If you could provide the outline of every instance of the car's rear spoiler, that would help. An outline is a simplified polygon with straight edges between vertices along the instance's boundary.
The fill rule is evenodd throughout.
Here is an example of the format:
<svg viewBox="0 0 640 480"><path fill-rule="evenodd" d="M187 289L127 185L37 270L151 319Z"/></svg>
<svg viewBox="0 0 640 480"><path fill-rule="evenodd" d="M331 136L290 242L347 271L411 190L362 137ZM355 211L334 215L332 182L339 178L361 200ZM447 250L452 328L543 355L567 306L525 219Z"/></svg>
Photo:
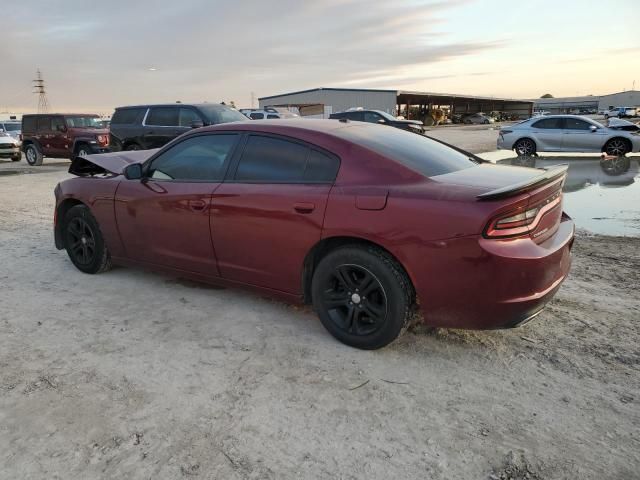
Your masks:
<svg viewBox="0 0 640 480"><path fill-rule="evenodd" d="M568 164L560 164L544 168L545 172L539 175L526 180L481 194L476 197L479 200L493 200L517 195L534 189L557 180L565 176L569 167Z"/></svg>

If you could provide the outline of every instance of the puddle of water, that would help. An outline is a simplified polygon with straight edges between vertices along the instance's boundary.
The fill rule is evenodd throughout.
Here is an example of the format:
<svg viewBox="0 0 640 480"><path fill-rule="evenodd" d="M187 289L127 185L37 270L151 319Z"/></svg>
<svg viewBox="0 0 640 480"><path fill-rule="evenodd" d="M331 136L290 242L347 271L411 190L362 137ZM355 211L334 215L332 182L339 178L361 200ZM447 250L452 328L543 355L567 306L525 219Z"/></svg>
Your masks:
<svg viewBox="0 0 640 480"><path fill-rule="evenodd" d="M44 171L31 170L25 169L0 169L0 176L18 175L29 174L40 173L44 173Z"/></svg>
<svg viewBox="0 0 640 480"><path fill-rule="evenodd" d="M568 164L569 168L564 188L564 210L574 219L576 226L597 234L628 236L640 236L640 156L631 156L610 160L601 161L599 156L591 154L558 154L553 156L525 157L514 157L513 152L503 150L483 153L478 156L495 163L531 167L546 167L558 164Z"/></svg>

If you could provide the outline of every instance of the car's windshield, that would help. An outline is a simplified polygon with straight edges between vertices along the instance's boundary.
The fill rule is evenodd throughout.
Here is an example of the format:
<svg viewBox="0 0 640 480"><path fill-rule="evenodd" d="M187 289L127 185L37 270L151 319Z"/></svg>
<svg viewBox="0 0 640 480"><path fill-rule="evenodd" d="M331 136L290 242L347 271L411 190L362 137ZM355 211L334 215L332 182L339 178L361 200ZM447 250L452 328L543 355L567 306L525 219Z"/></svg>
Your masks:
<svg viewBox="0 0 640 480"><path fill-rule="evenodd" d="M222 105L212 104L210 105L201 105L198 107L207 117L212 124L226 123L238 121L246 121L248 118L237 110Z"/></svg>
<svg viewBox="0 0 640 480"><path fill-rule="evenodd" d="M102 128L99 118L94 116L66 116L65 119L68 127L81 128Z"/></svg>
<svg viewBox="0 0 640 480"><path fill-rule="evenodd" d="M390 121L396 121L397 119L393 116L383 111L375 111L387 120Z"/></svg>
<svg viewBox="0 0 640 480"><path fill-rule="evenodd" d="M395 128L373 125L354 125L337 130L338 135L344 138L400 163L409 168L427 177L431 177L477 166L477 162L470 159L470 155L465 154L427 137Z"/></svg>
<svg viewBox="0 0 640 480"><path fill-rule="evenodd" d="M19 123L5 123L4 125L4 129L7 131L19 131L21 128L21 124Z"/></svg>

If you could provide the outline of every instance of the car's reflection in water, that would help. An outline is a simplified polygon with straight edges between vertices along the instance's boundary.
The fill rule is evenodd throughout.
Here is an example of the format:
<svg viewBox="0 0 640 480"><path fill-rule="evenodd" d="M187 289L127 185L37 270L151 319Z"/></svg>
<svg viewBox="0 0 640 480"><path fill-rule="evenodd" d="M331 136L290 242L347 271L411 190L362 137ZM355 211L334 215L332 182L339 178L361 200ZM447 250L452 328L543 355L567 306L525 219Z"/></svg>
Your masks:
<svg viewBox="0 0 640 480"><path fill-rule="evenodd" d="M578 191L593 185L598 185L605 188L625 187L633 184L636 180L640 181L637 177L640 175L640 159L625 157L619 157L609 160L602 160L591 157L574 158L568 157L520 157L498 160L496 164L502 164L528 167L543 168L559 164L568 164L569 168L567 178L563 189L565 193Z"/></svg>
<svg viewBox="0 0 640 480"><path fill-rule="evenodd" d="M567 178L563 189L565 193L564 202L564 210L574 218L577 228L583 228L595 233L613 235L640 236L640 157L635 156L601 160L599 157L591 156L572 157L568 156L561 156L541 157L514 157L495 160L497 164L542 168L560 164L568 164L569 168Z"/></svg>

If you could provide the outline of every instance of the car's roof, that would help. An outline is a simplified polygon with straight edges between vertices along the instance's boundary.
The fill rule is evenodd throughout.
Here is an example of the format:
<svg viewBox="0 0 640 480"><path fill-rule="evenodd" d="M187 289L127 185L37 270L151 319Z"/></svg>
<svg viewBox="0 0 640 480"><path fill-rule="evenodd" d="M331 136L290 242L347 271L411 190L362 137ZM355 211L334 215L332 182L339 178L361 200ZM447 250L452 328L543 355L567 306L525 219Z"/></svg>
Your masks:
<svg viewBox="0 0 640 480"><path fill-rule="evenodd" d="M173 107L188 106L195 107L218 106L227 107L231 109L236 109L228 105L224 105L219 103L212 102L208 103L170 103L150 104L128 105L126 106L116 107L116 110L122 109L137 108L163 107Z"/></svg>
<svg viewBox="0 0 640 480"><path fill-rule="evenodd" d="M99 117L99 115L98 114L90 113L39 113L37 114L27 114L23 115L23 119L25 117L51 116L92 116Z"/></svg>
<svg viewBox="0 0 640 480"><path fill-rule="evenodd" d="M204 127L197 131L236 130L251 130L267 132L271 130L281 132L286 130L295 131L303 131L325 133L330 133L336 130L354 125L352 121L341 121L326 119L316 119L289 118L285 119L274 119L267 122L258 122L250 120L245 121L225 123ZM361 126L370 125L363 122L357 122L356 125Z"/></svg>

